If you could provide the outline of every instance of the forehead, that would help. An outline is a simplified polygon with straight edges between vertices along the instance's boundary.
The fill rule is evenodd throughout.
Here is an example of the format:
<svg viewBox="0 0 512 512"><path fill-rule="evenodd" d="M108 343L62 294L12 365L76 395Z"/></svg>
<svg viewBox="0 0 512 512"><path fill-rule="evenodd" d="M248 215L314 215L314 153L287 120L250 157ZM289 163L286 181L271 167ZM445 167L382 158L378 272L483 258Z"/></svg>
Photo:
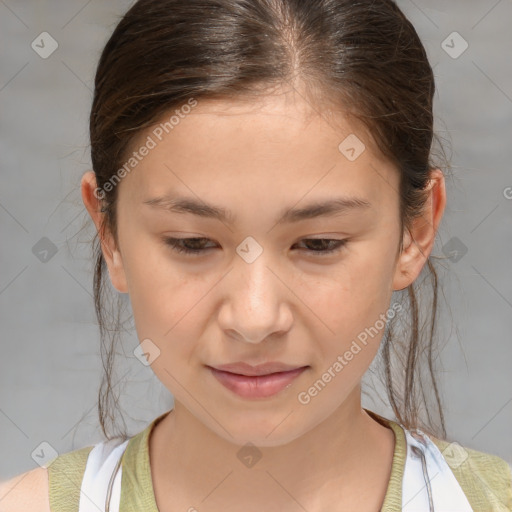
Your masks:
<svg viewBox="0 0 512 512"><path fill-rule="evenodd" d="M373 142L364 126L341 111L334 113L312 104L301 95L287 93L254 99L220 100L198 100L195 106L181 110L177 107L167 113L155 124L138 135L130 150L139 153L136 164L123 181L122 188L128 189L131 197L138 201L172 192L208 197L225 198L236 194L257 195L289 201L311 193L337 190L348 195L363 195L375 204L398 191L398 176L396 170L375 151ZM349 146L355 146L357 158L353 159L354 153ZM142 152L144 146L151 148Z"/></svg>

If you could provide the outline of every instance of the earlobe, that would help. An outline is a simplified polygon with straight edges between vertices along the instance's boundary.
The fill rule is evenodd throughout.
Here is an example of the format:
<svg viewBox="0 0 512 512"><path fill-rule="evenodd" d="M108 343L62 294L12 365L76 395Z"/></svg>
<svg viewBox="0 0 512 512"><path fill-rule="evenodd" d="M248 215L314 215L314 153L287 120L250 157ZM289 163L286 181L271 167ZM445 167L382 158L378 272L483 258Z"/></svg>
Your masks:
<svg viewBox="0 0 512 512"><path fill-rule="evenodd" d="M103 254L106 261L110 279L115 289L121 293L128 293L128 289L122 257L120 251L116 248L112 248L113 241L111 236L109 236L109 242L105 241L102 245Z"/></svg>
<svg viewBox="0 0 512 512"><path fill-rule="evenodd" d="M81 183L81 193L84 204L96 227L100 239L102 252L107 266L110 279L115 289L121 293L128 293L128 289L126 279L121 253L117 247L113 236L105 227L103 223L105 214L101 210L101 201L96 193L97 185L94 171L88 171L82 176Z"/></svg>
<svg viewBox="0 0 512 512"><path fill-rule="evenodd" d="M433 169L427 190L428 196L422 214L414 219L410 227L405 231L402 252L398 255L393 282L393 290L401 290L408 287L419 275L433 248L438 228L443 215L446 202L446 196L444 176L440 169Z"/></svg>
<svg viewBox="0 0 512 512"><path fill-rule="evenodd" d="M423 265L426 260L411 234L407 229L403 236L404 237L402 250L398 257L395 272L393 283L393 290L396 291L407 288L416 278L419 274ZM417 271L419 265L419 270Z"/></svg>

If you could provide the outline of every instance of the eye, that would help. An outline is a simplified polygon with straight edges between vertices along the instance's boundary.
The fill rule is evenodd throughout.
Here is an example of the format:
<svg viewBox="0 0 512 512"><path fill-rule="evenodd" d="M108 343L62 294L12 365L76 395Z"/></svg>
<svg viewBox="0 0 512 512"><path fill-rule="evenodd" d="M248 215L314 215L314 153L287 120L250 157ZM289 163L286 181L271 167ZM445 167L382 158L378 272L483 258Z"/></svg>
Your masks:
<svg viewBox="0 0 512 512"><path fill-rule="evenodd" d="M168 245L175 251L179 253L185 253L193 255L199 255L207 250L203 246L204 242L210 239L202 237L190 238L175 238L165 237L164 242ZM180 245L183 243L185 245ZM189 244L188 246L185 244Z"/></svg>
<svg viewBox="0 0 512 512"><path fill-rule="evenodd" d="M306 249L306 251L312 253L316 253L322 256L335 253L340 251L347 242L346 240L315 238L309 239L304 239L300 241L305 242L307 247L308 244L314 248L312 249Z"/></svg>
<svg viewBox="0 0 512 512"><path fill-rule="evenodd" d="M210 240L204 237L186 238L174 238L166 237L162 240L176 252L190 254L195 256L200 255L212 247L205 247L204 244ZM301 240L301 243L309 244L312 249L306 249L307 252L323 255L335 253L341 250L348 240L313 238L311 239L305 239Z"/></svg>

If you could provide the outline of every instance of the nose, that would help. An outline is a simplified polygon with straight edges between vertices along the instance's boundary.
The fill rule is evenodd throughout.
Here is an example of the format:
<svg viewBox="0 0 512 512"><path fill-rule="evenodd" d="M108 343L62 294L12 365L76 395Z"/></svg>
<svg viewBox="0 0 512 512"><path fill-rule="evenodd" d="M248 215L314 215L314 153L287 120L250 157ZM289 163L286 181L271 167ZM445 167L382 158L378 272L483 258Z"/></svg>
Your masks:
<svg viewBox="0 0 512 512"><path fill-rule="evenodd" d="M289 289L283 279L263 252L255 261L249 263L240 258L235 259L235 266L224 280L222 291L223 297L218 316L220 326L227 336L250 343L259 343L272 336L281 336L289 330L293 321L292 311L289 302L294 295Z"/></svg>

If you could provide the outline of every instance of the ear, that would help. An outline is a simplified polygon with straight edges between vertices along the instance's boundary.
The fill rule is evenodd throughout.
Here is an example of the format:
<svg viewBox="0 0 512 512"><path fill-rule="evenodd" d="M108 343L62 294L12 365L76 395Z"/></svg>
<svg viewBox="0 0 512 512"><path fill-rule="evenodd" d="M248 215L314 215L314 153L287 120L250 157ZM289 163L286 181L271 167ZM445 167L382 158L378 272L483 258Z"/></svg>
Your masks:
<svg viewBox="0 0 512 512"><path fill-rule="evenodd" d="M422 215L414 220L409 230L404 235L403 248L398 257L393 282L393 290L401 290L409 286L419 275L431 252L434 245L436 233L444 212L446 201L445 179L441 169L432 169L427 189L429 196L426 202Z"/></svg>
<svg viewBox="0 0 512 512"><path fill-rule="evenodd" d="M101 249L107 265L110 278L113 286L121 293L128 293L128 288L121 254L116 245L113 235L103 224L105 213L101 211L101 199L103 191L97 188L97 183L94 171L88 171L82 176L81 183L81 193L84 204L95 225L99 235L101 243Z"/></svg>

